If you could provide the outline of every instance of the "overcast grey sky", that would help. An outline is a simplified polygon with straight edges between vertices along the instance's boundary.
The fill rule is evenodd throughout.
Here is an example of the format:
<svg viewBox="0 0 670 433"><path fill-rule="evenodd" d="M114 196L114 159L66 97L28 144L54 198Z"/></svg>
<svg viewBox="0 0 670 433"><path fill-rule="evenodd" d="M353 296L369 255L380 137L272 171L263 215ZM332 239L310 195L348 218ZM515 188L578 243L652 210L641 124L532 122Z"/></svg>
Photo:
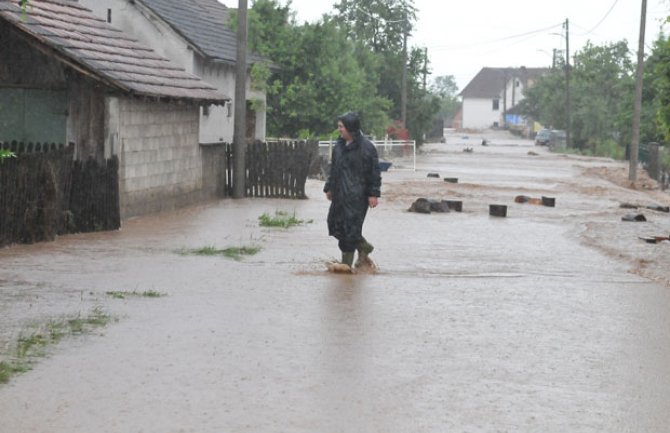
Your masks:
<svg viewBox="0 0 670 433"><path fill-rule="evenodd" d="M564 20L569 19L569 39L571 56L589 40L597 45L626 39L632 52L637 52L642 0L516 0L505 2L493 0L466 0L457 2L442 0L413 0L418 11L416 32L410 39L410 45L427 47L433 77L443 75L454 75L460 90L484 67L551 67L553 49L565 49L565 31L563 27ZM670 0L647 0L646 52L659 34L663 19L670 15ZM334 12L335 0L292 0L292 9L297 12L298 21L316 21L322 14ZM237 7L238 0L219 0L231 7ZM286 4L288 0L279 0L281 4Z"/></svg>

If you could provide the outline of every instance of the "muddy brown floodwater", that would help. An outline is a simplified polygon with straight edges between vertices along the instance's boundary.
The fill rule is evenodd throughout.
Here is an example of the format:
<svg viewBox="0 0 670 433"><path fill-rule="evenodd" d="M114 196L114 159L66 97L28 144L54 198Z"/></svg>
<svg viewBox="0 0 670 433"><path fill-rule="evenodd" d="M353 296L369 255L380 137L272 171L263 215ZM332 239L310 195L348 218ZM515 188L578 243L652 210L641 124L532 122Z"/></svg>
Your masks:
<svg viewBox="0 0 670 433"><path fill-rule="evenodd" d="M640 208L647 222L623 222L621 203L670 205L670 197L645 178L630 186L625 165L611 160L555 155L524 140L488 133L448 135L446 144L427 144L417 157L417 171L405 170L412 162L400 155L389 158L395 165L385 173L381 205L370 212L363 232L375 245L376 274L343 275L326 273L324 263L338 257L336 241L328 237L325 222L328 203L321 192L322 180L308 180L308 200L227 199L195 208L125 221L121 231L65 236L54 242L0 249L0 359L6 359L17 336L32 324L101 307L118 320L91 334L63 339L28 371L0 386L0 433L17 433L348 432L667 432L670 424L670 243L647 244L637 237L670 234L670 214ZM261 252L238 261L225 258L178 255L177 250L204 247L260 246ZM406 211L418 197L462 200L463 212L420 214ZM294 213L305 224L286 230L259 228L257 217L278 210ZM106 291L151 291L166 293L166 297L113 299ZM555 208L514 202L516 195L555 197ZM507 204L507 218L489 217L488 205Z"/></svg>

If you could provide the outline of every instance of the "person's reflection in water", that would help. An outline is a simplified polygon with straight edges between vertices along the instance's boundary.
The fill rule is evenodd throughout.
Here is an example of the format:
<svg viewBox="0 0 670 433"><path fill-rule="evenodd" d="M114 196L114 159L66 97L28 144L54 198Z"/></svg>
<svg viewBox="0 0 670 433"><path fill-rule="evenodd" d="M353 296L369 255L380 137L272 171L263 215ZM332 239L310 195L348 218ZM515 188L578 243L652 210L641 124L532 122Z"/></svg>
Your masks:
<svg viewBox="0 0 670 433"><path fill-rule="evenodd" d="M372 309L373 303L369 296L371 292L366 289L365 279L358 275L342 274L331 280L331 285L324 291L322 324L323 348L320 361L322 378L322 383L320 399L323 413L333 427L327 431L339 432L360 431L378 431L379 421L371 410L374 406L373 400L381 398L374 390L374 361L375 345L370 332L370 324L374 319Z"/></svg>

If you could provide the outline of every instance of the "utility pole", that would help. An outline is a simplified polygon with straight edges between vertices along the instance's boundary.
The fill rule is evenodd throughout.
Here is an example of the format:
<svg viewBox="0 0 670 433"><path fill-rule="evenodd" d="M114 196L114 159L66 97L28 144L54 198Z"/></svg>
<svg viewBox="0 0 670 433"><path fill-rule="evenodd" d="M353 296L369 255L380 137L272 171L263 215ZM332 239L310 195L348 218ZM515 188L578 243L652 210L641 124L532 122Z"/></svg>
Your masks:
<svg viewBox="0 0 670 433"><path fill-rule="evenodd" d="M570 69L569 34L569 22L566 17L565 23L565 27L566 35L565 33L566 49L565 65L566 85L566 146L570 148L571 142L571 112L570 89Z"/></svg>
<svg viewBox="0 0 670 433"><path fill-rule="evenodd" d="M552 62L552 69L553 71L556 67L557 49L555 48L553 49Z"/></svg>
<svg viewBox="0 0 670 433"><path fill-rule="evenodd" d="M405 28L403 43L403 61L401 89L401 121L404 128L406 128L407 112L407 60L408 62L407 47L408 32Z"/></svg>
<svg viewBox="0 0 670 433"><path fill-rule="evenodd" d="M427 48L424 48L424 65L422 73L423 75L423 90L426 91L427 85L428 61L428 57Z"/></svg>
<svg viewBox="0 0 670 433"><path fill-rule="evenodd" d="M634 105L632 138L630 151L629 170L629 180L634 182L637 178L637 170L640 135L640 128L641 106L643 78L644 66L644 46L646 19L646 0L642 0L642 5L640 25L636 75L636 81Z"/></svg>
<svg viewBox="0 0 670 433"><path fill-rule="evenodd" d="M237 44L235 88L234 111L234 125L233 148L234 169L233 184L233 198L244 198L246 187L246 166L245 162L246 144L246 86L247 64L246 58L247 50L247 0L238 0L238 21Z"/></svg>
<svg viewBox="0 0 670 433"><path fill-rule="evenodd" d="M503 128L507 129L507 101L508 97L507 92L509 76L508 75L509 69L506 68L504 71L503 86L503 97L502 120Z"/></svg>

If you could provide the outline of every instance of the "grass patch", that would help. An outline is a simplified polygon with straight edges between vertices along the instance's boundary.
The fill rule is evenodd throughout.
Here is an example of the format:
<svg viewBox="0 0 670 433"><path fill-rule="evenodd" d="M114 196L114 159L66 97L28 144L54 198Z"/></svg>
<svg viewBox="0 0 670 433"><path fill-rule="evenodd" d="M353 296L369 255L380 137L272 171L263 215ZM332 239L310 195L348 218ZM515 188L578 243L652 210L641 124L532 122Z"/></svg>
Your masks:
<svg viewBox="0 0 670 433"><path fill-rule="evenodd" d="M242 256L247 255L254 255L261 251L261 247L233 247L227 248L223 250L223 255L230 258L237 260L241 260Z"/></svg>
<svg viewBox="0 0 670 433"><path fill-rule="evenodd" d="M261 251L262 248L258 246L253 246L231 247L223 249L218 249L213 246L208 246L196 249L180 249L177 254L184 255L213 256L223 256L237 260L239 260L245 255L254 255Z"/></svg>
<svg viewBox="0 0 670 433"><path fill-rule="evenodd" d="M223 255L223 250L218 249L213 246L207 246L195 249L182 250L182 254L185 255L212 256Z"/></svg>
<svg viewBox="0 0 670 433"><path fill-rule="evenodd" d="M2 361L0 364L0 384L5 384L9 382L10 378L16 374L24 373L30 370L30 366L27 363L11 362Z"/></svg>
<svg viewBox="0 0 670 433"><path fill-rule="evenodd" d="M107 291L105 294L115 299L124 299L128 297L134 297L157 298L166 296L168 295L154 290L149 290L141 292L135 291Z"/></svg>
<svg viewBox="0 0 670 433"><path fill-rule="evenodd" d="M264 227L275 227L288 228L293 226L302 224L307 223L312 223L313 220L306 221L298 219L295 214L291 215L284 211L277 210L273 216L267 213L263 213L259 218L258 216L259 224Z"/></svg>
<svg viewBox="0 0 670 433"><path fill-rule="evenodd" d="M21 332L15 344L14 355L10 360L0 361L0 383L7 383L14 375L29 371L37 358L46 356L46 348L61 341L63 337L70 335L81 335L92 331L93 329L107 325L112 319L110 315L103 311L100 307L95 307L88 316L67 317L57 320L53 320L40 325L34 326L28 331Z"/></svg>
<svg viewBox="0 0 670 433"><path fill-rule="evenodd" d="M625 148L619 145L614 140L608 139L603 140L592 140L585 144L582 148L570 147L552 147L551 151L555 153L561 154L585 156L606 157L621 161L625 159Z"/></svg>

